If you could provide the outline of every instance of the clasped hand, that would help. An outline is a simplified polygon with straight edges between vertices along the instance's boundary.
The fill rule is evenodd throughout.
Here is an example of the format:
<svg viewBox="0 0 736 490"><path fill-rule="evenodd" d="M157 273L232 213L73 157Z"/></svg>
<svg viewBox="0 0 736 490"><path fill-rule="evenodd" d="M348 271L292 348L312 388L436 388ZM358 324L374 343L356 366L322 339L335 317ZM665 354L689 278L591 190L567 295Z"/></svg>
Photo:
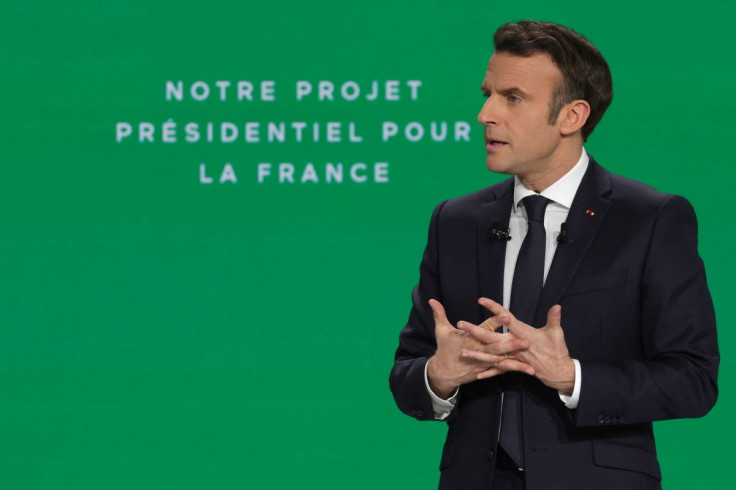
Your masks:
<svg viewBox="0 0 736 490"><path fill-rule="evenodd" d="M575 377L575 368L567 349L561 324L561 307L556 305L549 309L545 327L536 329L520 321L501 305L487 298L480 298L479 303L495 315L478 325L460 321L455 329L448 320L443 307L436 299L429 302L434 315L437 350L427 366L430 386L435 394L442 398L448 398L458 386L475 380L493 377L508 371L518 371L536 377L546 385L564 394L572 394ZM495 331L501 326L507 326L507 334Z"/></svg>

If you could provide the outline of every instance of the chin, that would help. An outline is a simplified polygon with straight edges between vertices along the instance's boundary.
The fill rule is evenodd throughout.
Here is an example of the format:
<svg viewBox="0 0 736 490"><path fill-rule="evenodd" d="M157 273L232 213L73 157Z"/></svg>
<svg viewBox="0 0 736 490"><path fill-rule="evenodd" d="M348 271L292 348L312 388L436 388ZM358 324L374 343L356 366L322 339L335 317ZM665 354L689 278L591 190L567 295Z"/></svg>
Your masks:
<svg viewBox="0 0 736 490"><path fill-rule="evenodd" d="M494 173L505 174L512 174L511 170L508 166L503 164L502 162L496 161L495 162L491 160L490 155L486 159L486 165L487 169Z"/></svg>

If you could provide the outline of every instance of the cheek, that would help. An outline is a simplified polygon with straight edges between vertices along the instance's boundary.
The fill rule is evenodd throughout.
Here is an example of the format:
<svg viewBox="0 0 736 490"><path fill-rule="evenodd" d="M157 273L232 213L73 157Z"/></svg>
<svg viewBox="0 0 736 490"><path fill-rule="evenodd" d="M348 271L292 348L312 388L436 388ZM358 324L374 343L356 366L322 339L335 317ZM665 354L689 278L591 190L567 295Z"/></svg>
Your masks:
<svg viewBox="0 0 736 490"><path fill-rule="evenodd" d="M536 142L541 145L545 145L556 141L559 135L559 133L555 126L548 124L547 118L543 120L536 120L534 125L530 126L530 130L529 134L533 134Z"/></svg>

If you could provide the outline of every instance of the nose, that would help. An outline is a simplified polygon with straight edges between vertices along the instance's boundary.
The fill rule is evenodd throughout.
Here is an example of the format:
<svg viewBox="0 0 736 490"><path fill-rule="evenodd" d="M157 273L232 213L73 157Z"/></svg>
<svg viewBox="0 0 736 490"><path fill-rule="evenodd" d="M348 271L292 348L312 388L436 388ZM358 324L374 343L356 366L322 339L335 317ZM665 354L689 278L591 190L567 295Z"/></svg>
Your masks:
<svg viewBox="0 0 736 490"><path fill-rule="evenodd" d="M498 118L496 109L495 105L497 97L489 96L485 101L479 113L477 118L479 123L484 125L493 124L497 124L498 120L496 119Z"/></svg>

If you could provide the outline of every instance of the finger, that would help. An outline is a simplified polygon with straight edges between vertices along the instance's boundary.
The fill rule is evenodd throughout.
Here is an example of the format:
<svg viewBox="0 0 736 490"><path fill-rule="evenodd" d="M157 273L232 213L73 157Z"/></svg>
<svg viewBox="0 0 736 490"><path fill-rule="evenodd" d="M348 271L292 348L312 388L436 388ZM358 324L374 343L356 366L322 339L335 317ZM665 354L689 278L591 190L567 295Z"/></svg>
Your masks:
<svg viewBox="0 0 736 490"><path fill-rule="evenodd" d="M478 380L491 378L499 375L504 373L505 371L499 368L492 368L481 372L476 375L476 379Z"/></svg>
<svg viewBox="0 0 736 490"><path fill-rule="evenodd" d="M429 304L432 310L434 319L436 325L445 325L452 326L447 318L444 307L439 301L433 299L429 299Z"/></svg>
<svg viewBox="0 0 736 490"><path fill-rule="evenodd" d="M505 315L500 315L498 316L494 316L487 319L479 325L481 327L487 330L495 332L509 321L511 321L509 317Z"/></svg>
<svg viewBox="0 0 736 490"><path fill-rule="evenodd" d="M562 309L560 305L553 305L549 310L547 316L547 326L552 327L561 328L561 309Z"/></svg>
<svg viewBox="0 0 736 490"><path fill-rule="evenodd" d="M479 304L489 310L497 316L507 314L510 312L500 304L488 298L482 297L478 301Z"/></svg>
<svg viewBox="0 0 736 490"><path fill-rule="evenodd" d="M487 330L479 326L474 325L467 322L458 322L458 328L468 333L474 339L484 344L482 347L484 351L497 355L503 355L518 351L524 350L529 347L529 343L526 339L511 335Z"/></svg>
<svg viewBox="0 0 736 490"><path fill-rule="evenodd" d="M497 365L507 359L505 357L491 354L482 351L463 349L460 355L465 359L471 360L470 359L490 364L495 364Z"/></svg>
<svg viewBox="0 0 736 490"><path fill-rule="evenodd" d="M480 324L478 326L485 329L489 331L496 331L499 325L495 325L494 317L492 317L487 319Z"/></svg>
<svg viewBox="0 0 736 490"><path fill-rule="evenodd" d="M511 319L513 320L506 324L509 332L513 335L520 338L530 338L538 331L535 329L529 325L515 318Z"/></svg>
<svg viewBox="0 0 736 490"><path fill-rule="evenodd" d="M524 373L531 376L535 376L535 371L532 366L516 359L507 359L500 363L498 367L499 368L505 371L515 371Z"/></svg>
<svg viewBox="0 0 736 490"><path fill-rule="evenodd" d="M536 375L534 370L529 364L514 360L506 360L496 366L477 374L475 379L484 379L492 377L504 372L515 371L520 372L532 376Z"/></svg>
<svg viewBox="0 0 736 490"><path fill-rule="evenodd" d="M500 363L494 367L493 366L489 369L481 372L476 375L476 379L487 379L509 371L518 371L532 376L536 375L534 369L529 365L520 361L508 359Z"/></svg>
<svg viewBox="0 0 736 490"><path fill-rule="evenodd" d="M493 342L497 340L496 335L501 335L492 330L486 329L481 326L477 326L468 322L460 321L457 326L461 330L465 331L481 342L488 344Z"/></svg>

